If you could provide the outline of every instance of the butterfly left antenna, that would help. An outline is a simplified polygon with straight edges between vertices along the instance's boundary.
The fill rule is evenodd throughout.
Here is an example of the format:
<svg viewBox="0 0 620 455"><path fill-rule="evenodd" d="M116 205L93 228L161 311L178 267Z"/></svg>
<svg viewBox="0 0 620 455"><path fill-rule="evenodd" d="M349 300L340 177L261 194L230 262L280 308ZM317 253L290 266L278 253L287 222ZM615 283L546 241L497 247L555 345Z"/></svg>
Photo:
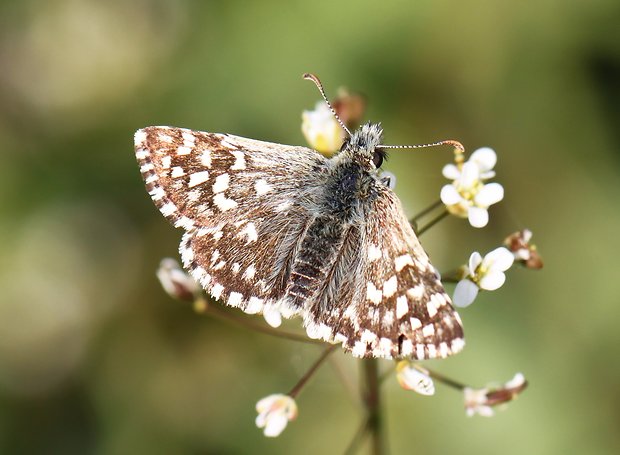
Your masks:
<svg viewBox="0 0 620 455"><path fill-rule="evenodd" d="M351 136L351 132L340 118L330 103L327 98L321 82L317 76L313 74L309 73L303 74L303 79L310 80L315 83L321 94L324 100L328 106L335 118L343 129L344 129L349 136Z"/></svg>

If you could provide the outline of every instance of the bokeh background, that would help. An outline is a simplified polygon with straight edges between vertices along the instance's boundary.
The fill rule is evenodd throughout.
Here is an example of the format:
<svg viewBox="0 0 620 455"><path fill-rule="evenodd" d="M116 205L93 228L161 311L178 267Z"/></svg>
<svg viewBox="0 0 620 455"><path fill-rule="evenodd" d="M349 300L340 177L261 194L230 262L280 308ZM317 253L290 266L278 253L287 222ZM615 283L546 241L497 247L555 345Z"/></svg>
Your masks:
<svg viewBox="0 0 620 455"><path fill-rule="evenodd" d="M266 394L288 391L320 352L315 346L280 340L195 314L190 306L173 300L161 290L154 273L161 257L175 256L180 235L157 212L145 191L133 154L133 132L143 126L165 124L301 145L300 115L320 98L313 85L300 79L303 71L318 73L332 97L340 85L366 94L368 101L367 119L383 122L389 144L421 143L448 138L460 139L470 151L486 145L498 151L497 180L506 188L506 199L492 209L490 226L476 231L461 219L449 218L421 239L440 271L464 262L472 250L490 251L509 233L528 226L546 262L543 271L510 270L507 284L498 292L483 294L472 307L461 310L469 345L458 357L426 364L473 386L507 380L521 370L531 382L523 396L494 418L465 418L460 393L439 385L432 399L401 390L392 376L385 385L389 445L392 453L560 454L573 453L606 454L620 451L620 346L619 247L620 3L616 0L509 2L492 1L300 1L276 2L34 0L0 2L0 453L155 454L342 453L363 416L329 364L299 396L300 417L277 439L268 441L254 425L254 403ZM445 181L439 170L452 158L448 149L395 152L385 167L398 176L397 190L410 214L434 201ZM351 382L357 380L359 362L339 353L334 358Z"/></svg>

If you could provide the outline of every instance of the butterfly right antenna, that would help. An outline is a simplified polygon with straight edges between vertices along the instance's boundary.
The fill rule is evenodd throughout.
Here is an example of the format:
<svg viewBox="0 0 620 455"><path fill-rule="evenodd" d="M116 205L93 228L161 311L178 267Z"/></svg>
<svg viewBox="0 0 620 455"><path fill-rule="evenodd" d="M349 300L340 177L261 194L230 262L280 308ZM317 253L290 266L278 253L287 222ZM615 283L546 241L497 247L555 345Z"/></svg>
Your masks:
<svg viewBox="0 0 620 455"><path fill-rule="evenodd" d="M317 76L313 74L309 73L303 74L303 78L307 80L311 80L316 85L320 92L324 100L328 106L335 118L343 129L345 130L349 137L352 135L350 131L338 115L335 110L330 103L327 98L321 82Z"/></svg>

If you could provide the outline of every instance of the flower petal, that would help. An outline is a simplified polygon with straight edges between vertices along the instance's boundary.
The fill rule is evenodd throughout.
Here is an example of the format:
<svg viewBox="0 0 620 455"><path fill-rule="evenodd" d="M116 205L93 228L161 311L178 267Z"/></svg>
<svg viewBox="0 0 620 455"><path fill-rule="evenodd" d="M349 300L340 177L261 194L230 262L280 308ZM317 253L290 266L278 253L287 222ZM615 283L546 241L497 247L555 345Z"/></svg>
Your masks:
<svg viewBox="0 0 620 455"><path fill-rule="evenodd" d="M462 279L457 285L454 292L453 299L453 304L458 307L466 307L470 305L475 299L478 293L479 289L477 285L473 282L468 279Z"/></svg>
<svg viewBox="0 0 620 455"><path fill-rule="evenodd" d="M475 274L476 270L483 260L482 257L479 252L475 251L470 256L468 263L469 269L469 273L472 277L476 275Z"/></svg>
<svg viewBox="0 0 620 455"><path fill-rule="evenodd" d="M440 194L441 201L446 205L454 205L459 203L462 199L461 195L459 194L457 190L451 183L442 187Z"/></svg>
<svg viewBox="0 0 620 455"><path fill-rule="evenodd" d="M500 271L496 270L490 270L482 276L479 282L480 288L485 290L492 291L497 289L503 285L506 278L504 273Z"/></svg>
<svg viewBox="0 0 620 455"><path fill-rule="evenodd" d="M472 227L481 228L487 225L489 218L487 210L485 208L477 207L471 207L468 212L468 218L469 222Z"/></svg>
<svg viewBox="0 0 620 455"><path fill-rule="evenodd" d="M287 425L288 421L287 417L281 413L270 413L267 418L265 426L263 432L265 436L270 437L276 437L280 435Z"/></svg>
<svg viewBox="0 0 620 455"><path fill-rule="evenodd" d="M482 262L484 268L503 272L509 269L513 265L514 261L514 256L507 248L503 247L499 247L494 250L486 254Z"/></svg>
<svg viewBox="0 0 620 455"><path fill-rule="evenodd" d="M474 203L478 206L485 208L502 200L504 196L504 190L501 184L497 183L491 183L483 186L474 198Z"/></svg>
<svg viewBox="0 0 620 455"><path fill-rule="evenodd" d="M461 173L457 166L453 164L448 164L443 167L442 172L443 176L451 180L455 180L459 178Z"/></svg>
<svg viewBox="0 0 620 455"><path fill-rule="evenodd" d="M458 183L460 187L466 189L470 189L474 187L479 181L479 176L480 174L478 166L476 163L470 162L469 161L464 163L461 171L461 175Z"/></svg>
<svg viewBox="0 0 620 455"><path fill-rule="evenodd" d="M469 161L475 162L479 167L481 174L490 170L493 169L496 164L497 160L497 156L494 150L488 147L482 147L473 152L469 159Z"/></svg>
<svg viewBox="0 0 620 455"><path fill-rule="evenodd" d="M430 396L435 393L434 381L428 375L423 373L414 367L409 365L407 361L401 361L397 368L397 379L401 387L407 390L412 390L423 395Z"/></svg>

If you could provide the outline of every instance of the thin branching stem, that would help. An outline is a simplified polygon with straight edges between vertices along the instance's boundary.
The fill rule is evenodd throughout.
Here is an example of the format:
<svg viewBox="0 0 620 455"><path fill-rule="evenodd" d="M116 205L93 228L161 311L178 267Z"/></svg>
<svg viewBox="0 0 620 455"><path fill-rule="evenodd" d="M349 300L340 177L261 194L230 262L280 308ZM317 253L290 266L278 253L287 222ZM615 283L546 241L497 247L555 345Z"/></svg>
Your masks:
<svg viewBox="0 0 620 455"><path fill-rule="evenodd" d="M447 377L435 371L424 368L430 377L437 381L442 383L448 386L456 389L461 391L467 387L467 386L457 381Z"/></svg>
<svg viewBox="0 0 620 455"><path fill-rule="evenodd" d="M329 362L336 374L340 380L343 386L346 390L352 402L361 409L363 409L363 406L360 400L357 389L357 384L355 384L344 369L338 358L330 357Z"/></svg>
<svg viewBox="0 0 620 455"><path fill-rule="evenodd" d="M417 230L416 235L420 236L426 231L433 226L446 217L450 213L446 210L443 211L443 212L434 218L425 225Z"/></svg>
<svg viewBox="0 0 620 455"><path fill-rule="evenodd" d="M291 390L288 394L290 397L295 398L310 379L322 364L335 349L338 346L334 345L328 345L321 355L298 382Z"/></svg>
<svg viewBox="0 0 620 455"><path fill-rule="evenodd" d="M358 451L360 446L363 442L368 434L369 422L368 418L366 416L359 426L353 438L344 453L346 455L355 455Z"/></svg>
<svg viewBox="0 0 620 455"><path fill-rule="evenodd" d="M432 204L415 215L410 221L412 224L416 224L418 220L427 214L431 212L443 204L441 200L438 200Z"/></svg>
<svg viewBox="0 0 620 455"><path fill-rule="evenodd" d="M277 337L305 343L324 345L326 344L320 340L310 339L305 335L278 329L249 320L246 318L241 318L220 309L215 305L209 303L200 305L198 301L195 306L200 308L199 312L219 319L231 322L255 331Z"/></svg>

